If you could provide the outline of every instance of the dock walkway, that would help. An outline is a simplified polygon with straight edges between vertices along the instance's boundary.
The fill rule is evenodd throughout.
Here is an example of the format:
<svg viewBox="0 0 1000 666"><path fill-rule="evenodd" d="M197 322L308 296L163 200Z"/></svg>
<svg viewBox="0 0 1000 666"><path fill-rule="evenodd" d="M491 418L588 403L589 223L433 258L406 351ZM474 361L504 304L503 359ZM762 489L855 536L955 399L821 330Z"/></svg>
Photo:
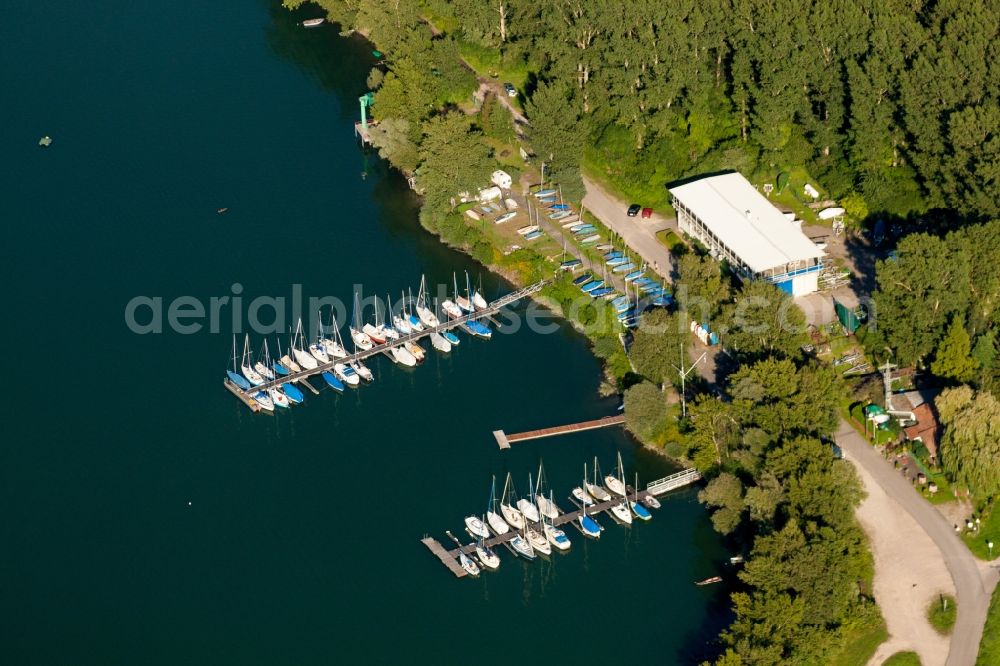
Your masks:
<svg viewBox="0 0 1000 666"><path fill-rule="evenodd" d="M493 432L500 449L509 449L512 443L594 429L624 424L624 415L616 415L588 421L510 434L506 434L502 429Z"/></svg>

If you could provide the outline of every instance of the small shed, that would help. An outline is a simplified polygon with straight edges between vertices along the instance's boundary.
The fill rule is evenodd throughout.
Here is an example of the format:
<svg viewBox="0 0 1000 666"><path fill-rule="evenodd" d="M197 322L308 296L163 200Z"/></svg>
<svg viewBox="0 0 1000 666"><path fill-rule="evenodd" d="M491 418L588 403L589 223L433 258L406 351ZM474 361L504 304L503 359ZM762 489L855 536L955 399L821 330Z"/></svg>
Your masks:
<svg viewBox="0 0 1000 666"><path fill-rule="evenodd" d="M491 182L495 185L505 190L509 190L512 185L512 177L506 172L502 170L495 170L491 177Z"/></svg>

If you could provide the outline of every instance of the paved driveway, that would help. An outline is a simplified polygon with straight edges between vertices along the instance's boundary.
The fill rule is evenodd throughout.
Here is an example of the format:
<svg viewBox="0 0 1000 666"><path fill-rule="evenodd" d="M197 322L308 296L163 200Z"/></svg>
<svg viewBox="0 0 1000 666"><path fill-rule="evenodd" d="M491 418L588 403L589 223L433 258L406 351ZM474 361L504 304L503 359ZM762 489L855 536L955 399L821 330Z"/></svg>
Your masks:
<svg viewBox="0 0 1000 666"><path fill-rule="evenodd" d="M974 666L992 592L997 583L998 573L995 568L979 564L942 514L916 493L908 481L888 464L864 438L846 422L842 420L836 438L838 444L844 451L848 459L865 470L884 491L909 513L919 526L936 545L954 583L958 610L957 620L953 630L946 665L951 666Z"/></svg>
<svg viewBox="0 0 1000 666"><path fill-rule="evenodd" d="M638 216L633 218L627 216L626 211L630 203L617 198L591 179L583 177L586 193L583 202L584 207L592 213L621 238L623 242L645 260L649 269L672 281L676 273L673 258L665 246L656 238L655 234L665 229L676 229L676 220L664 217L656 212L647 220Z"/></svg>

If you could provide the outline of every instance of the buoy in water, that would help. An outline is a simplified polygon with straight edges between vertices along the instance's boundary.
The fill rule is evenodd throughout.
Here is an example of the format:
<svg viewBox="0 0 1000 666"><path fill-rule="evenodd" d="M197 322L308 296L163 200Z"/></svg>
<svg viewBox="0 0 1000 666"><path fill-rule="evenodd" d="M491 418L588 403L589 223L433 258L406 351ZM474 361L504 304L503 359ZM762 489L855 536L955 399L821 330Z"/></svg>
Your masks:
<svg viewBox="0 0 1000 666"><path fill-rule="evenodd" d="M43 147L47 147L51 145L52 141L51 137L47 135L41 138L38 145Z"/></svg>

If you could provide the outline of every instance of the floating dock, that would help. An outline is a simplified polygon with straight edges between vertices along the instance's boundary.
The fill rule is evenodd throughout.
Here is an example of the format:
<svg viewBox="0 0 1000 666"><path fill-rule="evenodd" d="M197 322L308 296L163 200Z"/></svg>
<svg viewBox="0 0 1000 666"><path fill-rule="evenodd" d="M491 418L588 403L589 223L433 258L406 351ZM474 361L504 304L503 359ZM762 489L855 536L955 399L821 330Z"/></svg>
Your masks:
<svg viewBox="0 0 1000 666"><path fill-rule="evenodd" d="M509 449L512 443L541 438L624 424L624 415L615 415L578 423L552 427L512 434L507 434L502 430L492 431L500 449Z"/></svg>
<svg viewBox="0 0 1000 666"><path fill-rule="evenodd" d="M702 478L700 473L695 468L689 468L648 484L646 490L636 492L631 486L626 485L629 501L640 501L650 495L656 496L690 484ZM426 536L420 540L457 578L465 577L467 574L458 561L459 554L475 555L476 543L471 543L465 546L448 549L432 537ZM624 497L616 496L610 500L594 504L586 509L586 514L592 516L609 510L614 506L624 501ZM583 508L561 514L550 522L557 527L568 524L577 524L577 519L585 513ZM484 544L491 549L496 546L505 544L520 533L512 529L507 533L484 540Z"/></svg>
<svg viewBox="0 0 1000 666"><path fill-rule="evenodd" d="M501 308L518 301L539 291L547 284L548 280L544 280L506 295L488 304L487 307L461 317L442 322L439 326L404 335L400 335L400 339L373 346L370 350L359 351L342 358L336 358L327 363L320 363L315 369L307 369L280 376L244 391L228 380L224 380L226 388L250 408L254 412L260 411L260 405L251 397L256 393L278 387L289 382L295 382L316 394L320 392L308 381L309 377L331 370L335 364L347 364L387 352L390 348L400 346L407 342L415 342L422 338L429 337L431 333L449 330L465 325L469 322L497 313Z"/></svg>

